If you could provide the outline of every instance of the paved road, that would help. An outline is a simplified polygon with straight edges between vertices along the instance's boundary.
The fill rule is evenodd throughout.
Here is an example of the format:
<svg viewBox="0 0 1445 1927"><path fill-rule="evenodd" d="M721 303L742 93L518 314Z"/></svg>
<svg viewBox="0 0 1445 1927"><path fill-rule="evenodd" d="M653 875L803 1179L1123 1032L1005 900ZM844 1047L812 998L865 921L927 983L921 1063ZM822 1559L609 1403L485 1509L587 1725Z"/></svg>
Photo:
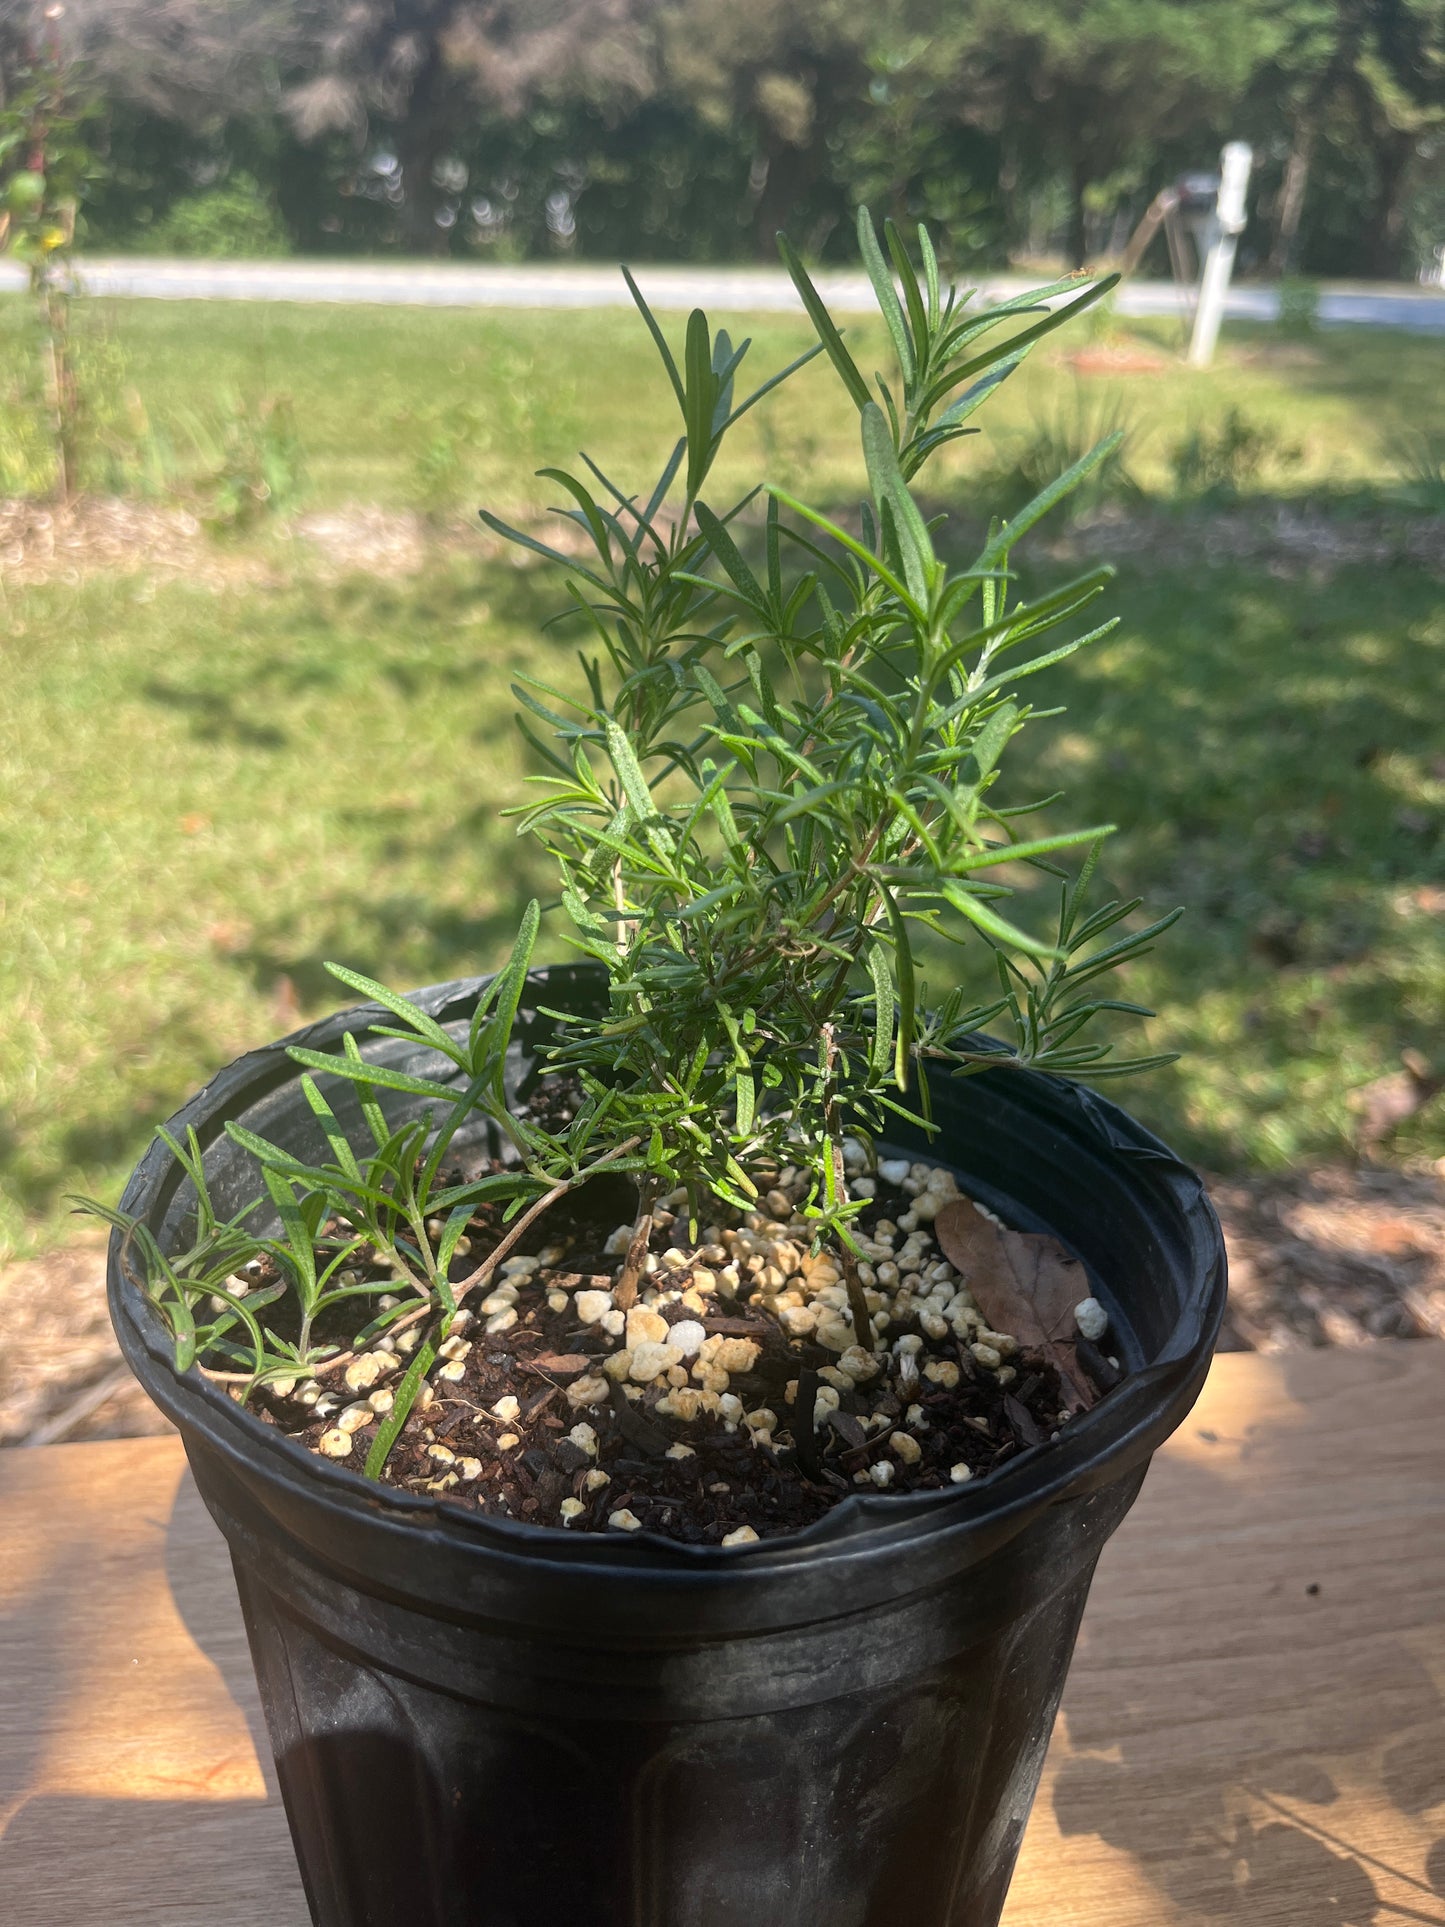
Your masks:
<svg viewBox="0 0 1445 1927"><path fill-rule="evenodd" d="M366 261L217 262L133 257L92 257L82 264L83 281L93 293L159 299L281 300L394 305L562 309L627 305L629 298L616 269L599 265L498 266ZM765 269L643 267L637 277L650 302L664 311L700 305L723 312L789 311L798 306L792 285L781 271ZM1400 285L1326 284L1321 290L1320 315L1325 322L1363 324L1445 334L1445 292ZM1131 316L1180 314L1183 298L1172 283L1135 281L1118 298L1120 311ZM818 276L820 290L837 313L871 310L871 290L862 274L830 273ZM1273 320L1278 302L1274 290L1244 285L1231 290L1226 313L1235 320ZM1026 277L987 278L982 285L994 297L1027 289ZM24 287L24 271L16 263L0 260L0 292Z"/></svg>

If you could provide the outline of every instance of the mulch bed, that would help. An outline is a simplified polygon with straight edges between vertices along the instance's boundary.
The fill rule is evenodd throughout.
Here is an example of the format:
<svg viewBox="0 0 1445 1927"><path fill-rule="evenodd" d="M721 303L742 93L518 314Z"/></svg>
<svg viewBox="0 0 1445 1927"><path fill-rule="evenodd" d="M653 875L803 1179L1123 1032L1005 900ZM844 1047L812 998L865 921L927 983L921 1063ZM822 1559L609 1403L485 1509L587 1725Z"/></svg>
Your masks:
<svg viewBox="0 0 1445 1927"><path fill-rule="evenodd" d="M1225 1226L1230 1258L1230 1296L1225 1340L1227 1347L1273 1353L1325 1346L1361 1346L1382 1338L1445 1338L1445 1162L1434 1171L1328 1167L1278 1176L1215 1181L1210 1191Z"/></svg>

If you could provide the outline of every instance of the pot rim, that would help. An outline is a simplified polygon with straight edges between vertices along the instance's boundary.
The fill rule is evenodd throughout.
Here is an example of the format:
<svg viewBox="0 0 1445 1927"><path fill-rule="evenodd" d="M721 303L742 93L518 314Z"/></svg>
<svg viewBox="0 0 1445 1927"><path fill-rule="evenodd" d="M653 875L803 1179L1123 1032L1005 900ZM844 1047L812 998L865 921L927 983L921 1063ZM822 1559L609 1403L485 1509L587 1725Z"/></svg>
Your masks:
<svg viewBox="0 0 1445 1927"><path fill-rule="evenodd" d="M690 1572L717 1581L808 1563L878 1556L894 1542L959 1534L988 1540L1010 1536L1024 1514L1112 1481L1155 1449L1183 1418L1203 1384L1224 1310L1227 1275L1222 1231L1197 1174L1126 1112L1085 1086L1035 1071L1003 1070L982 1077L1029 1081L1100 1155L1127 1166L1130 1191L1152 1195L1170 1210L1189 1252L1190 1295L1165 1345L1053 1442L1024 1449L995 1472L947 1490L910 1494L852 1493L806 1528L738 1546L690 1545L653 1532L572 1535L562 1528L491 1516L381 1483L318 1455L263 1422L194 1370L176 1373L172 1334L121 1260L122 1233L113 1229L108 1249L107 1286L111 1314L122 1351L151 1398L184 1431L191 1427L232 1462L300 1489L308 1503L350 1518L358 1513L528 1567L554 1562L638 1580L649 1570L675 1578ZM204 1149L221 1134L229 1098L279 1087L301 1075L286 1053L292 1044L322 1049L389 1016L381 1005L351 1006L241 1056L215 1075L166 1124L173 1137L194 1126ZM157 1220L186 1179L159 1135L136 1166L121 1198L121 1208ZM406 993L433 1017L472 1001L489 978L472 976ZM598 981L594 966L565 964L534 969L528 979L551 996Z"/></svg>

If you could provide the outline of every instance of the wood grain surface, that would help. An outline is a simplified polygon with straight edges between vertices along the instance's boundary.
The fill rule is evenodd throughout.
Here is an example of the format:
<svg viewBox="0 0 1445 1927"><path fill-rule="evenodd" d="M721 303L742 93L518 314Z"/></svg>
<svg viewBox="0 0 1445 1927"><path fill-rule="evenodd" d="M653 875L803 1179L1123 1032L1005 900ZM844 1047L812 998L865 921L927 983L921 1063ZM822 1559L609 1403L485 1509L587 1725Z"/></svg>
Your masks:
<svg viewBox="0 0 1445 1927"><path fill-rule="evenodd" d="M1219 1359L1202 1402L1163 1455L1102 1563L1006 1918L1006 1927L1360 1927L1445 1922L1445 1346L1424 1342L1275 1357L1236 1354ZM0 1918L7 1927L305 1927L307 1919L261 1726L228 1560L170 1438L0 1452Z"/></svg>

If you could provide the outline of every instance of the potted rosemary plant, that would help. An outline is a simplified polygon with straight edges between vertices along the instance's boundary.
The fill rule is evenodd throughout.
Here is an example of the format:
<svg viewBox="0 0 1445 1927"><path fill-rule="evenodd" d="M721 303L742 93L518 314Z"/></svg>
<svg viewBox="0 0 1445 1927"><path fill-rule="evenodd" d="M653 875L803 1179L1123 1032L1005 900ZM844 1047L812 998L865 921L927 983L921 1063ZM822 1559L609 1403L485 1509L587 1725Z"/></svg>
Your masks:
<svg viewBox="0 0 1445 1927"><path fill-rule="evenodd" d="M739 398L745 352L695 311L678 358L630 278L684 430L649 492L549 469L571 528L566 551L483 518L558 567L584 641L580 675L518 688L537 776L517 823L555 862L557 916L580 960L535 970L536 903L501 974L402 996L336 967L365 1004L232 1064L163 1129L112 1217L111 1309L129 1360L182 1433L199 1486L229 1541L310 1907L322 1927L574 1921L587 1927L990 1927L999 1914L1097 1555L1200 1386L1223 1304L1222 1245L1198 1180L1129 1117L1079 1084L1147 1067L1091 1037L1095 1019L1136 1010L1102 985L1172 919L1137 927L1134 904L1083 902L1104 825L1060 831L1000 786L1029 678L1108 632L1091 621L1106 569L1024 600L1009 568L1015 545L1111 448L1097 449L961 562L915 493L920 475L1037 342L1104 291L1072 284L979 310L866 213L858 234L898 365L870 386L786 241L783 254L860 433L868 500L846 525L768 486L721 507L707 489L723 438L792 368ZM946 940L988 953L998 987L979 1002L922 980ZM1058 919L1045 933L1019 925L1007 899L1030 867L1058 879Z"/></svg>

